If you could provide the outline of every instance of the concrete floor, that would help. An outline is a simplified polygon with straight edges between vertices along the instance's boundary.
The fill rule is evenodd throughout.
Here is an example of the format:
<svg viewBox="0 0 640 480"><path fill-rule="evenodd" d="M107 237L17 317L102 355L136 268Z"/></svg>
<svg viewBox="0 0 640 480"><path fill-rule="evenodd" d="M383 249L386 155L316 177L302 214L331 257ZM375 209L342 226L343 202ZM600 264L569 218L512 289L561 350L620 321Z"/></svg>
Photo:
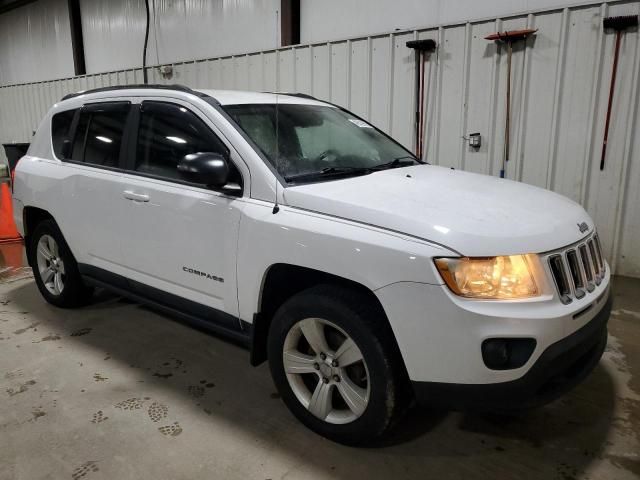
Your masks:
<svg viewBox="0 0 640 480"><path fill-rule="evenodd" d="M616 278L614 312L611 319L609 344L603 360L586 382L564 398L548 406L516 418L415 410L388 446L370 449L355 449L334 444L306 430L292 417L279 399L266 366L251 368L246 350L107 293L100 293L92 305L75 311L57 309L45 303L26 269L0 267L0 479L189 479L204 478L245 479L399 478L590 479L640 479L640 280Z"/></svg>

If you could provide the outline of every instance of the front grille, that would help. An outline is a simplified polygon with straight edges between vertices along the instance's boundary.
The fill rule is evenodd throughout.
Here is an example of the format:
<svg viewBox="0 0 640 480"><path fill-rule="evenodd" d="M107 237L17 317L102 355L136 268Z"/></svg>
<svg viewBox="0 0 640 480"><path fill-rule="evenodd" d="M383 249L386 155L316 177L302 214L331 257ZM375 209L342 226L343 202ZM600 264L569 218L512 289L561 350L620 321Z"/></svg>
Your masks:
<svg viewBox="0 0 640 480"><path fill-rule="evenodd" d="M581 299L587 294L595 290L596 285L600 285L604 277L606 268L598 235L596 233L585 241L562 251L551 254L548 258L548 262L555 285L562 302L566 304L570 303L575 299Z"/></svg>

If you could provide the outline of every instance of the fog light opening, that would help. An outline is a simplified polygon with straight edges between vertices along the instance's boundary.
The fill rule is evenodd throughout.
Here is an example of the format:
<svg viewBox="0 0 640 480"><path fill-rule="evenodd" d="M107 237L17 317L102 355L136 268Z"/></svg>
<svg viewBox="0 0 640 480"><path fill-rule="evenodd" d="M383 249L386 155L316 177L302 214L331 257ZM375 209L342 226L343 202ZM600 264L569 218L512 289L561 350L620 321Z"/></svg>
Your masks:
<svg viewBox="0 0 640 480"><path fill-rule="evenodd" d="M519 368L523 366L529 359L535 348L536 343L535 339L527 338L495 338L485 340L482 344L482 354L484 363L489 369L496 370L505 370Z"/></svg>

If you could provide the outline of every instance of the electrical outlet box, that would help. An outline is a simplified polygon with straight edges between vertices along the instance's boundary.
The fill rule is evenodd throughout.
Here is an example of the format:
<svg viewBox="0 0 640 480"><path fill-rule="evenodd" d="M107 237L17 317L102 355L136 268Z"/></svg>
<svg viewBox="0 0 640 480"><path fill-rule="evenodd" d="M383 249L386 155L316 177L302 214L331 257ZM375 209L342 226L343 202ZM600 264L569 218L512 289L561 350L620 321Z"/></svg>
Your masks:
<svg viewBox="0 0 640 480"><path fill-rule="evenodd" d="M468 142L469 146L473 148L478 149L481 147L481 134L479 133L471 133L468 138Z"/></svg>
<svg viewBox="0 0 640 480"><path fill-rule="evenodd" d="M159 71L163 78L167 79L172 78L173 74L173 67L170 65L159 66Z"/></svg>

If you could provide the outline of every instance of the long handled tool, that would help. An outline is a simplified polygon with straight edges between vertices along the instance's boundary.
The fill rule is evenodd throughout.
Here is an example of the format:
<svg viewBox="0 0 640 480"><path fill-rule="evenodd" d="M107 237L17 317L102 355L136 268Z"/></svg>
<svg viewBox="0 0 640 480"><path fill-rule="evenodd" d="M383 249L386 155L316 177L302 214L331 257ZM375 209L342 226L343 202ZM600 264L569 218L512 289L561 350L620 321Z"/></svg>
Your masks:
<svg viewBox="0 0 640 480"><path fill-rule="evenodd" d="M416 156L421 159L423 155L424 112L426 108L424 105L424 98L425 94L424 81L425 77L424 68L425 60L428 54L434 51L436 47L436 42L431 39L425 39L421 40L415 40L406 42L406 46L415 50L415 95L416 101L415 124L416 146Z"/></svg>
<svg viewBox="0 0 640 480"><path fill-rule="evenodd" d="M623 31L627 29L638 25L638 15L629 15L627 16L608 17L603 20L603 25L604 29L611 29L616 31L616 37L613 64L610 85L607 111L601 157L600 166L600 171L604 170L609 131L613 100L614 96L621 40Z"/></svg>
<svg viewBox="0 0 640 480"><path fill-rule="evenodd" d="M507 80L506 103L505 128L505 140L502 167L500 173L501 178L505 177L506 164L509 160L510 142L510 128L511 106L511 79L513 43L526 40L527 37L537 32L537 29L525 29L513 31L499 32L486 36L485 39L499 42L506 43L507 47Z"/></svg>

